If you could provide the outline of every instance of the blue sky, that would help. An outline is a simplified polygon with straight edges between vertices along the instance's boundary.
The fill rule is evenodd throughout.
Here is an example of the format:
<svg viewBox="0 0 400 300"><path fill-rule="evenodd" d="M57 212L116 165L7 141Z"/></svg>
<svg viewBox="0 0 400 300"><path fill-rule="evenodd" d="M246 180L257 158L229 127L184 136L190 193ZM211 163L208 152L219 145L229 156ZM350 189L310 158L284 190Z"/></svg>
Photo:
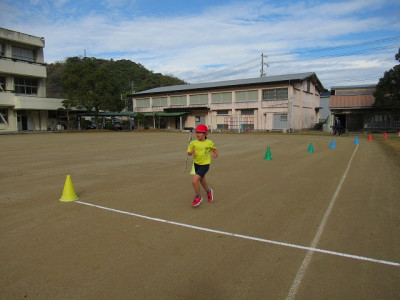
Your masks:
<svg viewBox="0 0 400 300"><path fill-rule="evenodd" d="M46 38L45 61L49 63L61 61L70 56L88 56L107 59L128 59L141 64L152 71L175 76L191 83L256 77L260 76L262 52L265 56L264 70L267 76L306 72L315 72L325 87L377 83L384 72L396 64L394 57L400 46L400 2L396 0L363 0L329 1L307 0L299 1L205 0L187 1L149 0L53 0L0 0L0 27Z"/></svg>

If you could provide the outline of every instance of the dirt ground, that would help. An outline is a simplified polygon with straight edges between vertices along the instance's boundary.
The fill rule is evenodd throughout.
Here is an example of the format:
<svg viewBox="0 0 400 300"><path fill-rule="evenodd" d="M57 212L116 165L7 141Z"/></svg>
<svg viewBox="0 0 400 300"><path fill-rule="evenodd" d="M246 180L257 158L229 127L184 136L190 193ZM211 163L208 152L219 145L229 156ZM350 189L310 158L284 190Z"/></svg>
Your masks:
<svg viewBox="0 0 400 300"><path fill-rule="evenodd" d="M400 164L375 141L370 142L361 134L359 146L354 145L354 136L334 137L336 149L330 148L333 136L321 135L262 134L209 134L221 152L219 158L214 160L206 177L215 194L214 203L204 202L197 208L191 208L193 193L190 174L184 172L186 151L189 133L151 132L89 132L83 133L25 134L0 136L1 154L0 183L0 299L287 299L295 281L299 281L294 299L400 299ZM70 175L80 202L60 202L66 175ZM309 251L295 246L310 247L318 232L320 236L315 249L332 250L333 254ZM307 254L313 254L303 270L301 266ZM268 146L273 160L263 160ZM366 261L361 258L370 258L396 264ZM315 153L306 152L311 142ZM160 219L145 219L128 213ZM85 205L85 203L97 205L111 210ZM173 221L180 224L165 223L161 220ZM242 236L231 236L223 233L238 234ZM273 244L265 240L286 244Z"/></svg>

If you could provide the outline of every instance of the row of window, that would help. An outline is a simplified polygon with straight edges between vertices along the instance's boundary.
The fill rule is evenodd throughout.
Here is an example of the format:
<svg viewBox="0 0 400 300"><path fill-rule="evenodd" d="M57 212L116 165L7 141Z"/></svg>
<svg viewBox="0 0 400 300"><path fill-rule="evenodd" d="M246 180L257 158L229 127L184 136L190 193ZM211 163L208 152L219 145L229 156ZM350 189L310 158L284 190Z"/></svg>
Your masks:
<svg viewBox="0 0 400 300"><path fill-rule="evenodd" d="M15 77L14 80L14 87L15 93L20 94L33 95L37 95L38 87L38 80L34 78L20 77ZM5 77L1 76L0 77L0 91L6 91L5 81Z"/></svg>
<svg viewBox="0 0 400 300"><path fill-rule="evenodd" d="M35 62L35 57L34 50L28 49L12 46L12 58L15 59L27 61L31 62Z"/></svg>
<svg viewBox="0 0 400 300"><path fill-rule="evenodd" d="M27 61L31 62L35 62L35 51L31 49L22 48L20 47L12 46L11 51L11 57L14 59ZM2 43L1 45L0 43L0 55L3 56L5 55L5 48Z"/></svg>
<svg viewBox="0 0 400 300"><path fill-rule="evenodd" d="M241 111L240 109L241 115L254 115L254 110L252 109L242 109ZM217 110L217 115L230 115L230 111L228 110Z"/></svg>
<svg viewBox="0 0 400 300"><path fill-rule="evenodd" d="M262 101L288 100L288 88L279 88L277 89L268 89L262 91ZM250 90L248 91L241 91L235 92L235 103L248 102L258 102L258 90ZM232 92L224 92L220 93L211 93L211 104L217 104L232 103ZM197 105L208 104L208 94L200 94L198 95L190 95L189 97L190 105ZM182 96L170 96L170 106L183 106L187 105L187 100L186 95ZM159 97L157 98L153 98L152 105L153 107L162 106L168 106L168 97ZM144 98L142 99L136 99L136 107L141 108L145 108L150 107L150 98Z"/></svg>

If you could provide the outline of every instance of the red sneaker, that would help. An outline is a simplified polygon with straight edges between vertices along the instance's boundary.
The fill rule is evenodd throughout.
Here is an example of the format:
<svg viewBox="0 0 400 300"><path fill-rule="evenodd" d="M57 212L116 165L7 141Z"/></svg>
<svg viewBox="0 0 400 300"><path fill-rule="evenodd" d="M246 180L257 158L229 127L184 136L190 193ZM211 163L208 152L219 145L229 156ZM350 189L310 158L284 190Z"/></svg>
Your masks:
<svg viewBox="0 0 400 300"><path fill-rule="evenodd" d="M201 196L199 197L196 196L194 199L193 203L192 201L192 206L195 207L199 206L201 204L202 200L203 200Z"/></svg>
<svg viewBox="0 0 400 300"><path fill-rule="evenodd" d="M210 203L214 200L213 195L213 190L210 188L208 192L207 191L208 202L210 202Z"/></svg>

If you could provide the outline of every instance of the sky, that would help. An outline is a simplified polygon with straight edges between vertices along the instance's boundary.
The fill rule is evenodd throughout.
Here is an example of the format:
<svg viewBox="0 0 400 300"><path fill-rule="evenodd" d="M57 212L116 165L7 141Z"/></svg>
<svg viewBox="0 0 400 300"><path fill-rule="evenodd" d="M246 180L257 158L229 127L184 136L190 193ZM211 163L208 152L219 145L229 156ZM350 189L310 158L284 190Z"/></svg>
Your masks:
<svg viewBox="0 0 400 300"><path fill-rule="evenodd" d="M260 77L262 72L267 76L311 72L315 72L326 89L337 86L376 84L386 71L398 64L394 57L400 47L400 0L343 0L334 1L312 0L274 0L268 1L254 0L175 0L7 0L0 0L0 27L45 38L44 56L47 63L62 61L68 57L83 56L117 60L126 59L139 63L151 71L177 77L189 83L209 82Z"/></svg>

